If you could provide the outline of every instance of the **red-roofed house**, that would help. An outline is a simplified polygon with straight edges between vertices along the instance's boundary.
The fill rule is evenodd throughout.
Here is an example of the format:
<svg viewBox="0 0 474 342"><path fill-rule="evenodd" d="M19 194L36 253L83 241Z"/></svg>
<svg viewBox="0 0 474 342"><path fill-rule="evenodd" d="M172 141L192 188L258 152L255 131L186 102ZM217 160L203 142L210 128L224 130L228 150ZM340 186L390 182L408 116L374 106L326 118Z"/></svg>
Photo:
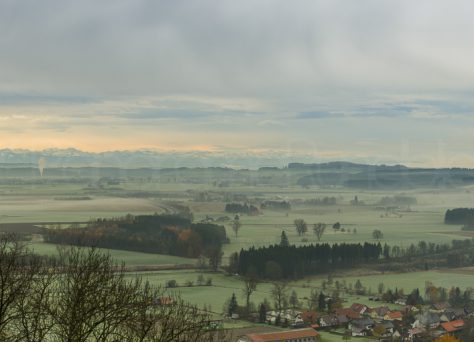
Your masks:
<svg viewBox="0 0 474 342"><path fill-rule="evenodd" d="M310 328L305 329L299 329L286 331L266 333L254 334L249 334L240 338L239 338L238 342L302 342L300 341L309 342L315 342L320 340L320 336L318 332Z"/></svg>
<svg viewBox="0 0 474 342"><path fill-rule="evenodd" d="M357 303L355 303L351 305L351 309L356 312L360 314L361 315L365 313L368 308L366 305Z"/></svg>
<svg viewBox="0 0 474 342"><path fill-rule="evenodd" d="M393 320L401 321L403 317L403 314L399 311L390 311L392 312L388 312L384 317L385 320L390 321L395 321Z"/></svg>
<svg viewBox="0 0 474 342"><path fill-rule="evenodd" d="M300 317L303 321L305 323L309 324L313 324L317 322L319 316L317 312L313 310L306 310L300 313Z"/></svg>
<svg viewBox="0 0 474 342"><path fill-rule="evenodd" d="M441 323L442 328L448 333L453 333L462 330L464 327L464 320L458 320L454 321Z"/></svg>
<svg viewBox="0 0 474 342"><path fill-rule="evenodd" d="M345 316L350 320L352 320L361 318L361 314L360 313L355 311L351 308L342 308L340 309L336 309L335 311L336 315L341 316Z"/></svg>

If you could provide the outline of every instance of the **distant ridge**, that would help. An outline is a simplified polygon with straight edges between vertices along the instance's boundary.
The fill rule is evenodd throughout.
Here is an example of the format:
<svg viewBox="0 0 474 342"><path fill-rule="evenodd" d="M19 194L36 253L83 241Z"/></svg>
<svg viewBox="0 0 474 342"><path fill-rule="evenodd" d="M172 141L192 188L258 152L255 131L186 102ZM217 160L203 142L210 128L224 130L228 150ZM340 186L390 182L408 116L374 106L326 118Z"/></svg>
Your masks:
<svg viewBox="0 0 474 342"><path fill-rule="evenodd" d="M40 159L44 159L46 168L73 168L82 167L132 169L147 168L154 169L209 168L264 170L273 170L284 169L314 171L362 171L366 172L375 171L382 172L414 170L424 171L431 170L442 170L434 168L414 168L398 164L386 165L390 163L376 163L370 164L353 161L329 160L323 160L317 163L314 156L303 154L292 154L279 151L271 151L263 153L246 152L200 151L165 151L150 150L90 152L83 151L72 148L65 149L47 149L39 151L20 149L0 149L0 168L36 168ZM461 168L443 168L454 170L470 170Z"/></svg>
<svg viewBox="0 0 474 342"><path fill-rule="evenodd" d="M353 169L365 168L369 166L372 166L378 169L397 170L405 170L409 168L403 165L395 165L391 166L382 164L383 165L374 165L355 163L343 161L336 161L334 162L304 164L306 163L292 163L288 164L288 169L337 169L341 170L344 169L348 169L355 168Z"/></svg>
<svg viewBox="0 0 474 342"><path fill-rule="evenodd" d="M134 169L135 168L151 168L156 169L190 167L195 168L219 167L237 169L251 169L256 170L263 167L278 168L333 168L338 166L342 168L360 165L364 165L348 162L334 161L318 164L314 164L316 158L310 155L290 153L283 153L279 151L270 151L262 153L250 152L196 151L167 151L149 150L90 152L83 151L72 148L65 149L47 149L39 151L34 151L22 149L0 149L0 167L7 167L4 165L11 165L35 167L41 157L45 159L46 168L51 167L113 167Z"/></svg>

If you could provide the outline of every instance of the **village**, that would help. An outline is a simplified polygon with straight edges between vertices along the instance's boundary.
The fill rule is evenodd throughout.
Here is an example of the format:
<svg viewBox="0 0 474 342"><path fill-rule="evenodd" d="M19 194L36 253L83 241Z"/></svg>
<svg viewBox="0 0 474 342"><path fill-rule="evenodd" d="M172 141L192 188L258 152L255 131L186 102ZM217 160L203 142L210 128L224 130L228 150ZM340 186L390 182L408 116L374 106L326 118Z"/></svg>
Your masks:
<svg viewBox="0 0 474 342"><path fill-rule="evenodd" d="M273 326L279 322L285 322L287 330L249 334L239 337L236 342L271 342L288 341L303 342L322 341L320 333L324 332L340 336L342 340L356 340L360 338L372 339L376 341L436 341L446 336L461 338L465 329L473 325L474 311L469 305L462 307L450 305L449 301L426 305L408 305L406 297L398 299L395 303L401 308L397 309L391 309L385 304L371 307L358 303L354 303L348 307L338 308L329 313L322 313L315 310L302 310L287 309L280 312L274 310L266 312L266 323Z"/></svg>

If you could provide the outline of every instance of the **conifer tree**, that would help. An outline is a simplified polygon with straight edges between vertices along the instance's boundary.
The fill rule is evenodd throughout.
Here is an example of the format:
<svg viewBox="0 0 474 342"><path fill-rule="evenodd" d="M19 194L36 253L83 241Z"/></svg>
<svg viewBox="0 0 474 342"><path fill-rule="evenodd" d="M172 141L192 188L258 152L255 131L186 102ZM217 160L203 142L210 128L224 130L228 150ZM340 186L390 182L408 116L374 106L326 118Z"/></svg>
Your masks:
<svg viewBox="0 0 474 342"><path fill-rule="evenodd" d="M288 247L289 245L289 241L285 232L286 231L282 231L281 235L280 244L281 247Z"/></svg>
<svg viewBox="0 0 474 342"><path fill-rule="evenodd" d="M229 303L228 310L228 315L231 316L236 313L237 313L238 305L235 293L233 293Z"/></svg>

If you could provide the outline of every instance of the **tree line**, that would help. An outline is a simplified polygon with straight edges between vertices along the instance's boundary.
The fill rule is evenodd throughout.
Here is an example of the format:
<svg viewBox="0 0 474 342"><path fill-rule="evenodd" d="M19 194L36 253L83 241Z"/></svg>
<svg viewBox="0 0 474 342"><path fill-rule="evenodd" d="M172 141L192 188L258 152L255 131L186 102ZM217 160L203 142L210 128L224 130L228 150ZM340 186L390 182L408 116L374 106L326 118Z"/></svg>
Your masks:
<svg viewBox="0 0 474 342"><path fill-rule="evenodd" d="M474 208L456 208L452 209L448 209L445 214L445 224L460 224L465 225L474 224Z"/></svg>
<svg viewBox="0 0 474 342"><path fill-rule="evenodd" d="M186 257L196 257L210 253L215 249L220 249L223 243L228 243L225 227L209 223L192 223L190 219L174 215L146 215L138 216L126 215L128 216L112 219L100 219L91 222L85 227L71 227L67 229L44 229L44 241L51 243L64 244L80 246L93 246L97 247L174 255Z"/></svg>
<svg viewBox="0 0 474 342"><path fill-rule="evenodd" d="M247 204L247 203L243 204L237 203L227 203L225 207L225 211L229 213L240 214L254 215L258 215L260 213L258 208L256 206Z"/></svg>
<svg viewBox="0 0 474 342"><path fill-rule="evenodd" d="M401 265L414 258L424 264L425 270L429 267L426 261L426 256L432 256L436 258L439 265L443 264L449 267L459 267L474 264L474 239L453 240L451 244L437 244L420 241L405 248L396 245L390 246L386 242L383 246L380 242L374 243L360 243L322 244L299 246L291 245L286 234L282 231L280 244L266 247L252 248L232 254L230 258L229 270L233 273L237 272L242 275L246 275L250 269L260 278L273 280L299 278L310 275L326 273L334 270L372 263L393 263Z"/></svg>
<svg viewBox="0 0 474 342"><path fill-rule="evenodd" d="M286 201L278 201L272 200L268 200L261 203L260 208L263 209L282 210L291 210L291 206L290 202Z"/></svg>
<svg viewBox="0 0 474 342"><path fill-rule="evenodd" d="M245 275L251 267L255 269L256 274L261 278L273 279L290 278L299 278L307 275L324 273L339 268L353 267L353 266L379 259L382 254L383 249L380 243L349 244L345 243L339 244L321 244L301 246L295 246L273 245L266 247L257 248L253 247L247 250L241 250L239 254L231 257L231 263L230 267L235 269L239 274Z"/></svg>
<svg viewBox="0 0 474 342"><path fill-rule="evenodd" d="M125 276L123 265L116 265L110 256L92 248L87 249L74 247L60 248L57 255L50 257L40 257L34 254L12 235L2 235L0 239L0 340L8 342L12 341L39 342L48 341L57 342L86 342L90 341L109 342L123 341L142 342L176 342L187 341L196 342L213 341L208 330L211 318L196 307L186 303L178 296L169 294L160 288L156 288L136 277Z"/></svg>

